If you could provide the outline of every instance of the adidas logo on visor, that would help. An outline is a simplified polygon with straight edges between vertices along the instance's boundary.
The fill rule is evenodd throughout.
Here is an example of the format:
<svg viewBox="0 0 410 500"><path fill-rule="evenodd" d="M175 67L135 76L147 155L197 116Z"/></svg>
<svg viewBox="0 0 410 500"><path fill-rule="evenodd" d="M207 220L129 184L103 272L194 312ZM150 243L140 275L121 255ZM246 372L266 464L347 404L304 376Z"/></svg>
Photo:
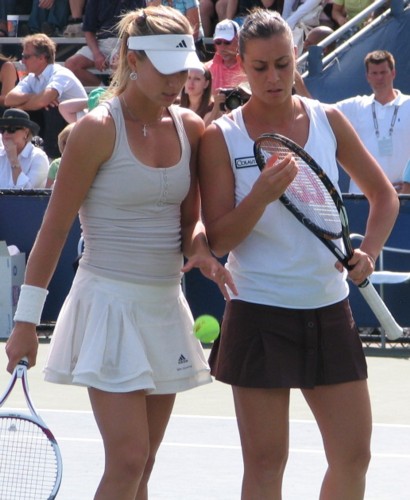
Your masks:
<svg viewBox="0 0 410 500"><path fill-rule="evenodd" d="M176 48L187 48L187 44L186 44L185 40L183 40L178 44L177 43Z"/></svg>
<svg viewBox="0 0 410 500"><path fill-rule="evenodd" d="M130 50L163 51L195 51L194 41L192 35L171 34L165 35L154 35L129 37L127 44Z"/></svg>

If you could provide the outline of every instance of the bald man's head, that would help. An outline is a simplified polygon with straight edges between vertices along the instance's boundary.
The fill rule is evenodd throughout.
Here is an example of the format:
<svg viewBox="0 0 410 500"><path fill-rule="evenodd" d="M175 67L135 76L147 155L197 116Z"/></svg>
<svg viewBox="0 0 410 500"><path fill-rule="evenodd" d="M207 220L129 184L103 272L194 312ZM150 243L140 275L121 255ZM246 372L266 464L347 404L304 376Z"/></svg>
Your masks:
<svg viewBox="0 0 410 500"><path fill-rule="evenodd" d="M303 53L307 50L309 46L316 45L329 36L334 32L330 27L326 26L317 26L310 31L307 36L304 42L303 49ZM325 55L333 49L326 46L323 51Z"/></svg>

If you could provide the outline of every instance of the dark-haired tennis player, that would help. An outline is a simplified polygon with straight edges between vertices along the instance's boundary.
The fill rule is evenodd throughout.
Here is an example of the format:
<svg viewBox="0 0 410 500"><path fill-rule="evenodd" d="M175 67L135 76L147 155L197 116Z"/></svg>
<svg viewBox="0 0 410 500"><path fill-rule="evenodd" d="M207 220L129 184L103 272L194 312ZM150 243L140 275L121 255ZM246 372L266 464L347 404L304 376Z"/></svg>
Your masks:
<svg viewBox="0 0 410 500"><path fill-rule="evenodd" d="M288 456L289 400L291 388L300 388L315 417L322 434L328 466L320 494L320 500L358 500L364 497L366 473L370 459L371 412L367 383L367 367L360 340L349 306L346 273L329 250L286 209L278 199L295 176L298 168L290 157L260 173L253 155L253 143L261 134L275 132L288 137L304 148L325 170L335 184L338 179L337 159L366 195L371 206L364 240L349 262L354 267L347 275L356 283L362 282L374 269L374 262L391 230L398 212L398 196L378 165L365 149L352 128L339 112L315 101L292 95L295 70L295 52L290 28L277 13L260 9L254 11L247 17L239 35L240 60L251 87L252 95L248 103L219 119L207 128L200 145L200 176L203 216L212 250L219 256L229 254L227 265L238 289L238 296L227 303L219 343L214 345L210 361L215 378L232 386L243 452L244 470L242 500L281 500L282 480Z"/></svg>

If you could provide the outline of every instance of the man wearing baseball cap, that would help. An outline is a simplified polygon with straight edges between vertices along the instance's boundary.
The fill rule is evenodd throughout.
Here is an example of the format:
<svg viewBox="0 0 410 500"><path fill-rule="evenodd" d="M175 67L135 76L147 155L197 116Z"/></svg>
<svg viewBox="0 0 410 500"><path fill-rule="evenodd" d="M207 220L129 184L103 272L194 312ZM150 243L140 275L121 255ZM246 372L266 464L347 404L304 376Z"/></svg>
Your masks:
<svg viewBox="0 0 410 500"><path fill-rule="evenodd" d="M246 77L241 68L237 59L238 47L238 34L240 27L234 20L226 19L217 24L214 32L213 41L215 49L215 54L212 60L206 64L212 75L212 88L213 94L217 94L217 89L222 88L232 88L237 86L246 81Z"/></svg>

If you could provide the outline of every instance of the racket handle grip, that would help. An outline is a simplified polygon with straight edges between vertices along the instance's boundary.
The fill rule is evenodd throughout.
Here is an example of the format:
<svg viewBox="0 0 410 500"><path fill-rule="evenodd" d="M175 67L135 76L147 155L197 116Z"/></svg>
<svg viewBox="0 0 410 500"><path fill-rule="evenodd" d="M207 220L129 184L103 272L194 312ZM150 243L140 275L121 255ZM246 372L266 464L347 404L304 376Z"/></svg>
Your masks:
<svg viewBox="0 0 410 500"><path fill-rule="evenodd" d="M365 280L359 287L359 290L378 320L389 340L395 340L399 338L403 335L403 329L399 326L376 290L369 280Z"/></svg>

